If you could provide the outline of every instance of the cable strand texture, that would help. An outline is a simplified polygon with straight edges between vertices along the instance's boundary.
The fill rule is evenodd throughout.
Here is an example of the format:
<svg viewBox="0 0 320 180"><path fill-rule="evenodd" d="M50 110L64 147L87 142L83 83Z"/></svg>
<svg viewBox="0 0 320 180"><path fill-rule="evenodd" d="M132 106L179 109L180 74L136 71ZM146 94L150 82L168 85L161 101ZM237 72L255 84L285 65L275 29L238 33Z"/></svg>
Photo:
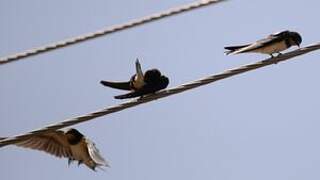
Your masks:
<svg viewBox="0 0 320 180"><path fill-rule="evenodd" d="M243 73L277 63L288 60L294 57L301 55L320 49L320 43L312 45L286 53L276 57L267 59L250 64L241 66L236 68L227 70L221 73L209 76L192 82L186 83L176 87L160 91L154 94L122 103L117 105L111 106L104 109L100 110L80 116L64 120L64 121L51 125L45 127L37 130L32 131L28 133L7 138L3 139L0 138L0 147L16 143L35 134L39 134L51 131L53 131L70 126L92 120L92 119L107 115L113 113L117 112L152 101L172 95L176 94L195 88L227 78L231 77L235 75Z"/></svg>
<svg viewBox="0 0 320 180"><path fill-rule="evenodd" d="M198 0L200 1L193 2L189 4L183 5L173 8L164 11L140 18L132 20L128 22L116 25L110 26L98 31L82 35L68 39L58 42L27 50L23 52L7 56L0 59L0 65L9 63L20 60L24 58L36 55L47 52L53 50L61 48L78 43L88 40L96 38L123 30L141 25L147 23L162 19L163 18L175 15L202 7L222 2L227 0Z"/></svg>

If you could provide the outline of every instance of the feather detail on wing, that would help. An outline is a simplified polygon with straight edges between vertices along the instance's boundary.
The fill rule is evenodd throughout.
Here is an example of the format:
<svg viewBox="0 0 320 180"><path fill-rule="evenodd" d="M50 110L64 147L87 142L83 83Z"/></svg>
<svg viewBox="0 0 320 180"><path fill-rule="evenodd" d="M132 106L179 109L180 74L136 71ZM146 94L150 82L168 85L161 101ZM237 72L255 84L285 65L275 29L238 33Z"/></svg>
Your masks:
<svg viewBox="0 0 320 180"><path fill-rule="evenodd" d="M131 90L130 84L129 80L128 82L116 82L104 81L100 81L101 84L105 86L117 89L124 90Z"/></svg>
<svg viewBox="0 0 320 180"><path fill-rule="evenodd" d="M109 167L109 165L106 161L102 156L99 151L96 147L94 143L90 140L87 138L86 137L86 141L88 149L89 154L93 161L99 166L104 166Z"/></svg>
<svg viewBox="0 0 320 180"><path fill-rule="evenodd" d="M278 35L270 35L266 38L264 39L262 39L246 47L238 49L233 52L230 53L235 54L247 52L255 52L255 50L259 50L258 49L272 45L272 44L282 40L282 37Z"/></svg>
<svg viewBox="0 0 320 180"><path fill-rule="evenodd" d="M72 155L71 150L66 137L63 131L54 131L56 132L51 132L43 134L33 136L15 144L17 146L28 148L45 152L55 156L60 157L72 158Z"/></svg>

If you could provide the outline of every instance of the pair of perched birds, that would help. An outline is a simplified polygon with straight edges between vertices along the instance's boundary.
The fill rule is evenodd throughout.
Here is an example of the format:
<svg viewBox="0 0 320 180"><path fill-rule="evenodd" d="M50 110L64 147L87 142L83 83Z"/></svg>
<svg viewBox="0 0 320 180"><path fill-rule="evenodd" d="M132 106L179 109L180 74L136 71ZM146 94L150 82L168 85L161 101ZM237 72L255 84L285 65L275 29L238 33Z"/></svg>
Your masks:
<svg viewBox="0 0 320 180"><path fill-rule="evenodd" d="M72 161L77 160L79 164L83 163L94 171L96 167L104 166L108 166L108 164L100 154L94 143L82 134L77 129L70 129L66 131L62 131L58 130L38 135L34 135L15 144L15 145L28 148L44 151L55 156L68 158L69 165ZM121 82L101 81L101 84L113 88L130 91L129 93L117 96L114 97L117 99L121 99L139 97L156 92L167 87L169 83L169 79L165 76L157 69L152 69L143 73L138 59L136 62L136 74L132 76L130 80L125 82ZM226 54L237 54L241 53L254 52L268 54L274 57L273 54L278 53L291 47L292 46L300 46L302 39L300 35L296 32L286 31L272 34L265 38L251 44L225 47L227 51Z"/></svg>
<svg viewBox="0 0 320 180"><path fill-rule="evenodd" d="M147 71L143 74L139 61L137 59L136 64L136 74L131 77L130 81L124 82L120 82L102 81L99 82L105 86L122 90L127 90L132 92L122 95L115 96L116 99L122 99L138 97L153 93L160 90L165 88L168 86L169 80L166 76L162 75L158 69L152 69ZM278 53L280 56L280 52L289 48L292 46L300 46L302 39L299 33L290 31L286 30L288 31L284 31L272 34L265 38L250 44L235 46L229 46L224 48L227 50L226 54L235 54L253 52L267 54L271 55L271 57L274 57L273 54Z"/></svg>

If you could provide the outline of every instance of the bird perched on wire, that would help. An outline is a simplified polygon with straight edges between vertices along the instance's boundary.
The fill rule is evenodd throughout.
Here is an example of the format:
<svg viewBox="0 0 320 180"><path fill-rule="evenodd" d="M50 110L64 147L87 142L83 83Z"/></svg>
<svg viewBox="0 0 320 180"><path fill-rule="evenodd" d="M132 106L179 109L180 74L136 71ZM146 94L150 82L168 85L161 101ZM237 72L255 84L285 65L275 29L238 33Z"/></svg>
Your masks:
<svg viewBox="0 0 320 180"><path fill-rule="evenodd" d="M76 129L70 129L64 132L60 130L52 131L45 133L41 134L37 134L20 141L14 144L15 145L21 147L33 149L43 151L50 154L60 158L63 157L68 158L68 165L73 161L78 161L78 165L84 163L86 166L95 171L96 167L106 166L107 167L109 166L105 159L100 155L99 151L91 140L87 138ZM1 139L5 138L0 138Z"/></svg>
<svg viewBox="0 0 320 180"><path fill-rule="evenodd" d="M131 92L126 94L120 95L113 97L116 99L124 99L129 98L140 97L158 91L167 87L169 83L169 79L165 76L160 74L162 73L157 69L152 69L148 70L144 73L143 74L139 60L137 59L135 63L136 69L136 74L133 75L129 81L123 82L100 81L101 84L105 86L117 89L131 91Z"/></svg>
<svg viewBox="0 0 320 180"><path fill-rule="evenodd" d="M259 53L268 54L272 56L270 57L274 57L273 54L278 53L278 55L282 54L280 52L289 48L292 46L296 46L300 47L301 41L302 43L302 38L299 33L291 31L285 30L287 31L284 31L272 34L265 38L257 41L253 43L244 45L223 47L227 50L226 52L227 56L229 54L235 54L252 52Z"/></svg>

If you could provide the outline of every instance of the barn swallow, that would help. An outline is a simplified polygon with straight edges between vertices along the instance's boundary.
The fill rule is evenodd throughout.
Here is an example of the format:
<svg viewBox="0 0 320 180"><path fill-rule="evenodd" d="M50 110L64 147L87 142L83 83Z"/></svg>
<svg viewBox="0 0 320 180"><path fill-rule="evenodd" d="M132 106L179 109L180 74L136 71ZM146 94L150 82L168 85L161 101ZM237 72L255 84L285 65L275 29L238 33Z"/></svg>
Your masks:
<svg viewBox="0 0 320 180"><path fill-rule="evenodd" d="M108 167L108 164L100 154L94 143L89 139L87 138L76 129L70 129L64 132L60 130L53 131L42 134L37 134L16 143L14 145L21 147L33 149L43 151L50 154L60 158L63 157L68 158L68 165L73 161L78 161L78 165L83 163L91 169L95 171L95 168L98 167L104 166Z"/></svg>
<svg viewBox="0 0 320 180"><path fill-rule="evenodd" d="M139 60L137 59L135 63L136 69L136 74L131 77L130 81L124 82L99 81L102 85L117 89L131 91L131 92L126 94L120 95L113 97L116 99L124 99L129 98L140 97L147 94L154 93L159 90L164 89L168 86L169 82L169 79L165 76L160 74L162 73L157 69L151 69L147 71L143 74Z"/></svg>
<svg viewBox="0 0 320 180"><path fill-rule="evenodd" d="M265 38L257 41L251 44L236 46L232 46L224 47L224 48L229 51L226 51L227 56L229 54L235 54L251 52L266 54L272 55L270 56L274 58L273 54L276 53L281 54L280 52L289 48L292 46L296 46L300 47L301 41L302 43L302 38L299 33L291 31L285 30L287 31L284 31L272 34Z"/></svg>

